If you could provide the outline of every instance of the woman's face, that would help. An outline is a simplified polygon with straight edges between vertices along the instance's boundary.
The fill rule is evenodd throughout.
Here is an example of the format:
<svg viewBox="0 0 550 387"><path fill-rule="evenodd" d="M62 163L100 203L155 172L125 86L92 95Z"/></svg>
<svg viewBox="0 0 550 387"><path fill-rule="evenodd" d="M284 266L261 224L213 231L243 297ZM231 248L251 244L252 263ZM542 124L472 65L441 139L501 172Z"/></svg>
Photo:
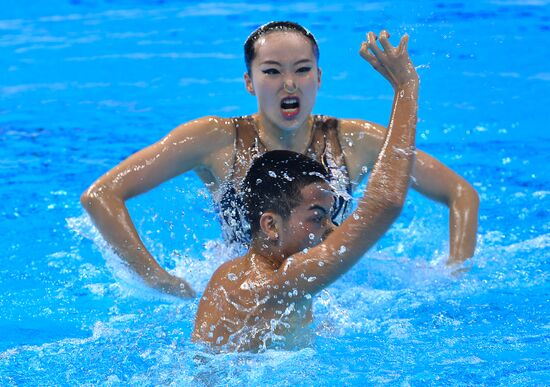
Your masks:
<svg viewBox="0 0 550 387"><path fill-rule="evenodd" d="M249 92L257 97L259 113L272 124L282 129L293 130L302 127L306 122L313 108L320 83L320 70L317 66L317 62L310 43L307 38L296 32L272 32L260 38L255 44L256 55L251 64L251 75L245 74L246 87Z"/></svg>

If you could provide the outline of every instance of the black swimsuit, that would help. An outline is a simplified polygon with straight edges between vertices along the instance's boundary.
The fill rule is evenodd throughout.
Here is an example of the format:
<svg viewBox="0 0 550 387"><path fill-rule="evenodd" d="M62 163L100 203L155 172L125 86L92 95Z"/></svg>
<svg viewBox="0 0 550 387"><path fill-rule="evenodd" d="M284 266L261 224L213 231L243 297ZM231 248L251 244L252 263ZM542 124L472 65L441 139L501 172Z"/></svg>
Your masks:
<svg viewBox="0 0 550 387"><path fill-rule="evenodd" d="M250 233L249 226L245 219L243 211L244 207L243 200L236 188L241 183L253 160L267 151L266 147L261 143L255 126L253 117L249 116L233 118L236 134L235 155L231 177L221 188L221 198L219 204L220 218L224 240L246 244L250 241ZM329 172L331 177L330 184L338 195L333 208L332 219L337 225L343 221L351 208L351 184L345 160L338 136L338 119L319 115L314 115L312 139L305 154L321 162Z"/></svg>

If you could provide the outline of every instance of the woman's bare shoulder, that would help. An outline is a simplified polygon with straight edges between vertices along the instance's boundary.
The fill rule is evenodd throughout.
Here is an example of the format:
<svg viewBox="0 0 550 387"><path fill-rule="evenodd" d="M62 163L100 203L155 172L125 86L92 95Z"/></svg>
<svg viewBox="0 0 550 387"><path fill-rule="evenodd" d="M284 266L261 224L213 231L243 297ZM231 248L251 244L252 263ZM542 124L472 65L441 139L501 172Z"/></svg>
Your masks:
<svg viewBox="0 0 550 387"><path fill-rule="evenodd" d="M230 118L215 116L206 116L198 118L183 123L177 126L168 136L194 138L199 138L206 137L214 139L222 140L232 139L235 134L234 126L235 118L229 117Z"/></svg>
<svg viewBox="0 0 550 387"><path fill-rule="evenodd" d="M361 138L368 137L372 137L379 138L383 141L386 132L386 128L384 126L371 121L361 119L343 118L339 118L339 131L342 136L357 136Z"/></svg>
<svg viewBox="0 0 550 387"><path fill-rule="evenodd" d="M338 118L338 134L342 150L345 156L350 176L353 181L360 181L365 175L364 171L372 166L378 155L383 144L387 130L384 126L371 121L361 119L345 118Z"/></svg>

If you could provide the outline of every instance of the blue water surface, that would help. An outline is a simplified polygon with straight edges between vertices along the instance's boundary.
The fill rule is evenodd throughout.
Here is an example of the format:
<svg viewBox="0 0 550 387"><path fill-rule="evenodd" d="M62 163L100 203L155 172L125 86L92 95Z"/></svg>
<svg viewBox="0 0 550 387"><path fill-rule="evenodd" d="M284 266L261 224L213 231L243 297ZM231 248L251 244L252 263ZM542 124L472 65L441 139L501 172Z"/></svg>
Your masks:
<svg viewBox="0 0 550 387"><path fill-rule="evenodd" d="M0 252L0 385L303 385L549 385L550 376L549 266L550 254L550 197L548 112L550 3L546 0L355 2L318 1L214 2L122 0L1 1L0 16ZM385 124L389 118L393 90L357 55L366 31L388 28L395 44L402 33L410 34L410 54L421 78L418 145L460 173L477 188L481 199L478 246L471 270L463 276L452 276L442 265L448 250L448 216L446 208L411 192L401 217L387 234L348 274L317 296L315 303L314 343L296 351L268 350L259 354L211 355L189 340L199 299L183 302L147 289L126 270L104 243L78 203L80 194L92 181L132 153L157 140L178 124L202 115L232 116L255 112L256 102L243 87L242 43L256 26L274 19L296 20L311 29L320 42L323 82L314 112L352 118L362 118ZM208 192L191 172L127 203L140 234L161 264L202 292L213 270L236 253L221 241L219 225Z"/></svg>

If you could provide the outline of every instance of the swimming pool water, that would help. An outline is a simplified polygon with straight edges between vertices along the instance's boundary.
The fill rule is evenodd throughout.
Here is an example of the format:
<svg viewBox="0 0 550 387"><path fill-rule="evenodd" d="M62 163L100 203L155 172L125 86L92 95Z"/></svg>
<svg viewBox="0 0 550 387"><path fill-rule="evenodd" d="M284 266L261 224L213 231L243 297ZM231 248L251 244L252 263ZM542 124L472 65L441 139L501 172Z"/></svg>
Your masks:
<svg viewBox="0 0 550 387"><path fill-rule="evenodd" d="M547 165L550 148L547 112L550 5L545 0L460 2L285 2L91 1L8 2L0 8L0 221L2 258L0 262L0 385L124 384L225 385L547 385L550 378L549 341L550 178ZM131 153L160 138L175 125L200 115L239 115L254 112L255 101L242 86L243 63L241 45L252 28L271 19L294 19L310 28L320 41L323 82L315 112L346 117L358 117L386 123L392 99L390 87L356 55L365 31L386 28L395 36L410 33L410 51L421 78L418 147L432 154L467 178L481 195L478 247L470 273L454 278L441 265L448 247L446 210L411 191L404 212L388 234L348 273L315 300L314 343L297 351L270 350L259 354L210 355L189 340L198 300L180 301L155 293L135 281L108 250L79 205L79 194L96 178ZM186 277L200 293L214 269L234 253L219 240L219 227L207 192L193 174L184 175L128 203L135 223L156 258L173 273Z"/></svg>

